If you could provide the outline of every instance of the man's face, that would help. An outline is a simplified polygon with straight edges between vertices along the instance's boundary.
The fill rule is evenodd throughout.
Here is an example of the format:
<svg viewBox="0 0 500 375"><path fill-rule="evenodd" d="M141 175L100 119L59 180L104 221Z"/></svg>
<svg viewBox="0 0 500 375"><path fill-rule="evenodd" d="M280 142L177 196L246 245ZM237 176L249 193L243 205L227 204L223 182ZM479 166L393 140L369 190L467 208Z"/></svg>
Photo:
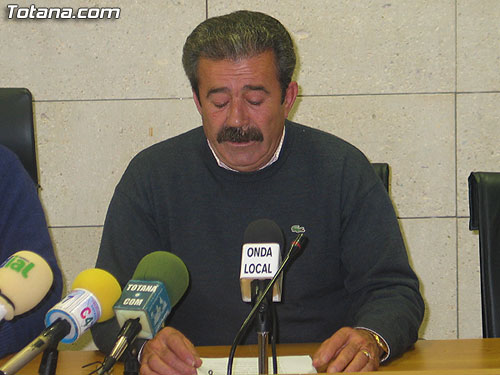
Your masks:
<svg viewBox="0 0 500 375"><path fill-rule="evenodd" d="M287 89L285 99L282 104L281 89L277 76L274 53L269 51L252 57L236 61L230 60L212 60L201 57L198 68L199 84L199 98L194 94L195 103L201 115L205 134L220 160L233 169L244 172L255 171L265 165L272 157L276 150L282 135L285 120L294 103L298 89L296 82L291 82Z"/></svg>

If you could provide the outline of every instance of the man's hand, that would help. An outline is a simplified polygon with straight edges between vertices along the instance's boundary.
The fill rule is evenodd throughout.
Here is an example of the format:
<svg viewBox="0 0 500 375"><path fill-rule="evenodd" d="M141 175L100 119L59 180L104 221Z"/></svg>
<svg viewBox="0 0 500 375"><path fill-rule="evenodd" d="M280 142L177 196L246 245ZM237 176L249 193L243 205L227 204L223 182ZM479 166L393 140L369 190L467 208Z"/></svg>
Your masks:
<svg viewBox="0 0 500 375"><path fill-rule="evenodd" d="M381 351L372 335L368 331L360 329L355 329L348 327L344 327L337 331L328 339L323 342L320 347L313 356L313 366L320 372L330 372L328 373L338 372L373 371L378 370Z"/></svg>
<svg viewBox="0 0 500 375"><path fill-rule="evenodd" d="M181 374L189 375L196 374L196 369L201 366L202 361L193 345L182 333L175 329L170 327L165 327L156 334L154 338L146 343L142 351L140 375L158 375Z"/></svg>

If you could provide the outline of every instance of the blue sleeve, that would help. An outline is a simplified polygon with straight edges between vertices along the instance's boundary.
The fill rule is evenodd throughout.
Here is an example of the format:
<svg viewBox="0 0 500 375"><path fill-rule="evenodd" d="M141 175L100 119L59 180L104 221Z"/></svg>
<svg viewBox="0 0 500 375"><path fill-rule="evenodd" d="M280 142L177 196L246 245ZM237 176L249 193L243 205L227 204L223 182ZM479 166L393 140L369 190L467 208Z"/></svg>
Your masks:
<svg viewBox="0 0 500 375"><path fill-rule="evenodd" d="M35 185L16 156L0 146L0 263L16 252L22 250L29 250L37 253L45 259L52 268L54 279L52 286L45 298L33 309L8 321L4 320L0 322L0 357L19 351L41 333L45 327L44 322L45 313L61 299L62 289L62 276L56 260L43 209L39 200Z"/></svg>

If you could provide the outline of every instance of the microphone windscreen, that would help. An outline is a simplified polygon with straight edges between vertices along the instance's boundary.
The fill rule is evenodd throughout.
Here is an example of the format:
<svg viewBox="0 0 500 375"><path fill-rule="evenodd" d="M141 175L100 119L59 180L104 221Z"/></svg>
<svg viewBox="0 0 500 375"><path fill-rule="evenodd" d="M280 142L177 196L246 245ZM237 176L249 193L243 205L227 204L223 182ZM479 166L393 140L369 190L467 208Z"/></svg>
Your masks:
<svg viewBox="0 0 500 375"><path fill-rule="evenodd" d="M259 219L250 223L247 227L244 233L244 243L277 243L280 245L280 249L284 249L284 236L282 231L280 227L273 221L269 219Z"/></svg>
<svg viewBox="0 0 500 375"><path fill-rule="evenodd" d="M53 281L53 273L48 263L39 255L31 251L23 250L15 253L8 258L0 267L0 291L2 295L12 302L13 308L5 317L6 321L12 319L14 315L19 315L35 307L42 300L49 290Z"/></svg>
<svg viewBox="0 0 500 375"><path fill-rule="evenodd" d="M177 256L172 253L164 251L156 251L149 254L142 258L135 271L132 278L134 280L140 280L159 281L163 283L166 289L172 308L179 301L186 291L189 283L189 276L188 271L183 261Z"/></svg>
<svg viewBox="0 0 500 375"><path fill-rule="evenodd" d="M119 298L121 294L121 288L118 282L114 276L105 270L95 268L82 271L75 279L72 286L72 289L83 289L92 293L97 299L101 307L101 315L97 322L102 322L112 318L114 315L113 306Z"/></svg>

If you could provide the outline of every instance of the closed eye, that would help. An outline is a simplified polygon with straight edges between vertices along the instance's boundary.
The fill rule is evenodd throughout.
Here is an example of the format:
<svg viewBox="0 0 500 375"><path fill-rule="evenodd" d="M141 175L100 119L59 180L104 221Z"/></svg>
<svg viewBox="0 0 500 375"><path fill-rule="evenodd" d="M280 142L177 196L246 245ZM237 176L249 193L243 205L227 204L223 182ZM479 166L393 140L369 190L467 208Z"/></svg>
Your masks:
<svg viewBox="0 0 500 375"><path fill-rule="evenodd" d="M224 107L229 103L227 102L223 102L225 103L213 103L215 107L219 108L220 109Z"/></svg>
<svg viewBox="0 0 500 375"><path fill-rule="evenodd" d="M261 100L256 101L248 100L247 100L249 104L256 106L257 106L261 105L263 101Z"/></svg>

